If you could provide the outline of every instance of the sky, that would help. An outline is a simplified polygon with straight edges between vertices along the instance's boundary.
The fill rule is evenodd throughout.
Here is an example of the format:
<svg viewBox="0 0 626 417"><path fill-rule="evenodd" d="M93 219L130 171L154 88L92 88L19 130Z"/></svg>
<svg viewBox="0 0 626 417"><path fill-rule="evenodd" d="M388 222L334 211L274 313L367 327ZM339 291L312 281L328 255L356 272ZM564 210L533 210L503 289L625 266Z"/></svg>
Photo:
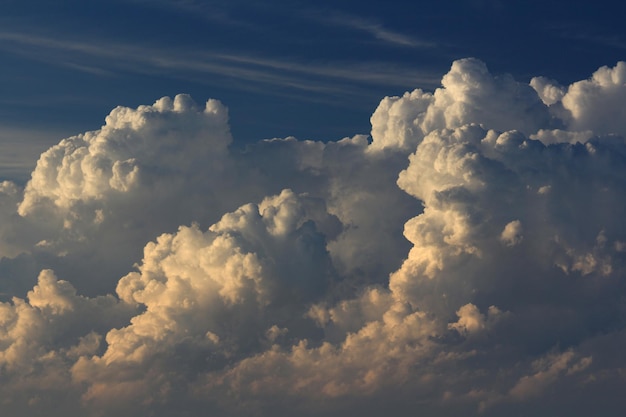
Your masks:
<svg viewBox="0 0 626 417"><path fill-rule="evenodd" d="M539 74L566 84L585 78L602 65L613 65L622 58L626 42L621 18L624 6L616 2L457 0L423 2L401 1L293 1L103 0L85 1L5 0L0 5L0 56L2 63L0 82L0 137L6 164L5 173L24 184L39 154L58 139L102 127L104 115L118 105L134 107L183 92L199 101L217 97L229 106L235 143L242 144L268 138L293 136L303 139L328 141L370 132L369 117L382 97L400 94L418 87L432 92L454 60L469 57L481 58L495 73L509 73L526 82Z"/></svg>
<svg viewBox="0 0 626 417"><path fill-rule="evenodd" d="M614 417L626 408L626 221L626 80L624 6L606 2L555 2L478 0L426 2L392 1L204 1L192 0L4 1L0 5L0 324L0 405L11 416L311 416L465 416Z"/></svg>

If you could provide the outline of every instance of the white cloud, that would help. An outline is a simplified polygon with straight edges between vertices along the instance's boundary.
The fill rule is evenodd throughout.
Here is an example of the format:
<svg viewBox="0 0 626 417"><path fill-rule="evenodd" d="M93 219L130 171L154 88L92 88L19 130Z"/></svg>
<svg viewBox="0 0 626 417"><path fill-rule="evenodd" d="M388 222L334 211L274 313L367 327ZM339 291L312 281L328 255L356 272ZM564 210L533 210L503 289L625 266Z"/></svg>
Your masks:
<svg viewBox="0 0 626 417"><path fill-rule="evenodd" d="M341 13L334 13L329 17L320 17L321 21L342 27L353 29L365 32L382 41L395 46L422 48L431 48L436 47L436 43L420 40L415 38L386 28L381 24L376 21L348 15Z"/></svg>
<svg viewBox="0 0 626 417"><path fill-rule="evenodd" d="M454 323L449 323L448 328L456 330L465 336L481 332L492 326L494 322L498 320L504 314L495 306L491 306L489 307L487 316L481 313L477 307L473 304L469 303L460 307L456 314L458 317L458 321Z"/></svg>
<svg viewBox="0 0 626 417"><path fill-rule="evenodd" d="M518 220L514 220L507 224L502 232L500 237L502 242L508 246L514 246L520 243L523 239L523 228L521 222Z"/></svg>
<svg viewBox="0 0 626 417"><path fill-rule="evenodd" d="M316 101L332 99L332 104L337 104L338 91L351 99L364 97L363 90L348 87L348 83L358 82L368 89L373 85L406 87L417 81L432 87L438 82L437 76L431 72L418 73L412 68L378 61L360 62L297 62L291 57L279 57L269 58L249 53L225 52L221 50L193 49L189 47L183 50L136 43L121 43L92 39L80 41L61 38L48 34L40 35L15 31L2 31L0 49L8 53L24 56L29 59L69 68L76 71L108 76L129 71L138 74L171 74L173 70L179 78L190 79L202 84L222 86L226 83L229 88L251 92L262 89L269 94L297 96L299 100ZM382 31L389 36L407 40L421 46L433 46L389 31Z"/></svg>
<svg viewBox="0 0 626 417"><path fill-rule="evenodd" d="M101 334L111 327L119 326L131 317L134 311L111 295L89 298L76 295L76 291L69 282L57 279L52 271L45 270L40 273L37 284L28 294L26 300L15 297L9 303L0 303L1 316L0 325L0 365L4 378L13 382L2 386L0 394L7 410L20 414L25 408L36 415L43 415L50 406L60 411L80 409L79 392L71 381L69 368L79 355L93 355L99 351L101 344ZM67 403L58 404L55 398L63 398Z"/></svg>
<svg viewBox="0 0 626 417"><path fill-rule="evenodd" d="M574 132L560 129L541 129L529 136L531 139L535 139L540 141L546 145L561 143L569 143L573 144L586 142L594 137L594 133L591 131L578 131Z"/></svg>
<svg viewBox="0 0 626 417"><path fill-rule="evenodd" d="M555 81L549 79L545 77L540 76L538 77L533 77L530 82L531 87L533 87L537 92L543 103L549 106L561 101L565 93L565 89Z"/></svg>
<svg viewBox="0 0 626 417"><path fill-rule="evenodd" d="M510 75L494 76L490 74L485 64L477 59L462 59L454 62L450 70L442 79L442 87L437 89L431 94L418 89L399 97L384 98L372 117L372 149L380 150L385 148L411 150L418 144L425 135L438 129L459 127L469 124L480 124L496 130L519 130L527 134L534 133L539 129L553 127L548 109L530 86L517 82Z"/></svg>
<svg viewBox="0 0 626 417"><path fill-rule="evenodd" d="M263 347L268 330L275 343L279 335L288 336L291 326L297 326L309 303L325 296L336 279L325 245L325 237L316 230L316 225L328 222L329 216L318 202L305 196L299 197L287 189L279 195L267 198L259 204L248 204L228 214L206 232L200 231L197 226L181 227L176 234L165 234L145 247L143 260L138 272L132 272L119 281L117 292L120 299L132 305L140 305L145 311L133 318L128 326L110 331L106 336L107 348L102 357L81 357L72 370L75 379L91 386L89 397L90 401L106 403L117 390L118 380L111 369L125 369L127 381L134 381L133 386L142 393L159 388L146 371L148 367L155 371L162 366L162 372L176 372L177 361L185 362L185 358L159 358L172 350L183 349L202 360L194 372L199 373L218 366L222 367L231 359L242 359Z"/></svg>
<svg viewBox="0 0 626 417"><path fill-rule="evenodd" d="M223 154L231 140L227 123L227 111L218 101L210 100L203 111L194 108L195 104L188 96L180 95L173 100L164 97L152 106L141 106L136 110L120 107L112 111L101 130L65 139L42 154L26 188L24 198L19 207L19 212L23 217L35 212L38 206L50 204L64 212L68 212L81 203L103 200L116 192L127 192L138 183L140 174L151 176L162 174L149 172L158 166L159 170L168 170L174 175L182 168L192 170L199 164L214 163Z"/></svg>
<svg viewBox="0 0 626 417"><path fill-rule="evenodd" d="M571 119L568 124L571 130L591 130L598 134L617 134L622 136L626 134L626 115L623 104L626 97L626 62L619 62L613 68L603 67L597 70L590 79L576 82L569 86L562 100L563 107L571 114Z"/></svg>
<svg viewBox="0 0 626 417"><path fill-rule="evenodd" d="M227 109L214 99L201 108L186 96L159 99L154 105L113 109L102 129L68 138L43 153L25 189L9 181L0 183L0 287L6 302L0 303L0 370L3 379L0 400L14 415L189 415L201 409L220 415L337 415L356 410L366 416L386 412L479 415L504 415L520 409L540 412L558 405L575 417L582 402L601 397L607 407L623 408L624 402L613 387L622 386L626 363L615 347L623 345L625 324L623 310L626 226L623 220L626 146L620 112L623 107L623 64L598 70L591 79L563 87L550 80L535 77L529 85L489 73L482 61L470 59L456 61L434 94L417 91L383 99L372 117L372 142L362 135L326 143L289 138L262 141L242 150L231 148Z"/></svg>

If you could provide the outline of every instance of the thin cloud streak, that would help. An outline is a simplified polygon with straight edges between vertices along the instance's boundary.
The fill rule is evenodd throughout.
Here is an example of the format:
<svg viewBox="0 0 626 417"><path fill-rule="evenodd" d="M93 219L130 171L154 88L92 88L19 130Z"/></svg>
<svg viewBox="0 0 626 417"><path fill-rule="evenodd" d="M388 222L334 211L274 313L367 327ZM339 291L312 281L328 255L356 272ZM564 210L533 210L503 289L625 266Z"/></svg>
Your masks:
<svg viewBox="0 0 626 417"><path fill-rule="evenodd" d="M57 142L59 137L67 137L68 131L60 131L40 130L21 127L5 126L0 126L0 176L4 179L8 179L19 182L26 182L29 178L32 171L35 166L40 154Z"/></svg>
<svg viewBox="0 0 626 417"><path fill-rule="evenodd" d="M167 70L185 71L199 73L208 73L246 82L259 83L321 94L343 94L358 95L358 90L350 89L345 83L405 87L418 84L436 86L437 78L430 75L422 76L418 73L382 63L358 64L343 63L332 65L316 65L242 55L190 50L177 52L143 45L124 45L113 43L89 43L63 40L14 32L0 33L0 40L5 41L0 48L7 52L47 63L66 67L83 72L104 76L114 76L116 69L139 73L160 74ZM176 78L181 78L181 74L174 74ZM339 86L336 81L343 82Z"/></svg>
<svg viewBox="0 0 626 417"><path fill-rule="evenodd" d="M328 21L333 24L366 32L378 39L393 45L417 48L433 48L437 46L436 43L419 40L409 36L387 29L380 24L372 21L356 17L350 17L341 15L337 15L330 18Z"/></svg>
<svg viewBox="0 0 626 417"><path fill-rule="evenodd" d="M436 86L440 84L440 78L434 75L417 74L414 70L400 68L390 65L382 63L376 63L353 65L320 66L301 64L291 62L245 56L227 55L216 54L215 57L234 62L238 62L257 65L268 68L286 70L306 74L341 79L355 80L360 82L393 86L400 86L413 85L416 81L431 86Z"/></svg>

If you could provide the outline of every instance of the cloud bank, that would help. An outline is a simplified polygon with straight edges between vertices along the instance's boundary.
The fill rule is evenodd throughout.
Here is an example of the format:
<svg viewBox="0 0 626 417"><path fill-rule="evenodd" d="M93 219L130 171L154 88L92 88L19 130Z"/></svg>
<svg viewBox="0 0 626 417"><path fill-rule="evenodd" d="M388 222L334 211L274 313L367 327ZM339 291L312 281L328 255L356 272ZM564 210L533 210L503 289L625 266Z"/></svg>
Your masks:
<svg viewBox="0 0 626 417"><path fill-rule="evenodd" d="M385 97L373 114L371 137L360 135L327 143L286 138L260 141L241 150L232 146L227 107L213 98L202 107L185 95L161 99L152 105L112 110L101 129L65 139L42 154L25 188L8 181L0 183L0 310L0 401L10 415L164 416L219 415L329 415L359 414L503 415L520 412L538 415L613 416L626 405L620 392L626 382L626 303L626 224L623 219L626 183L626 64L600 68L588 79L565 86L541 76L526 84L506 75L494 75L476 58L455 61L433 94L417 89L400 97Z"/></svg>

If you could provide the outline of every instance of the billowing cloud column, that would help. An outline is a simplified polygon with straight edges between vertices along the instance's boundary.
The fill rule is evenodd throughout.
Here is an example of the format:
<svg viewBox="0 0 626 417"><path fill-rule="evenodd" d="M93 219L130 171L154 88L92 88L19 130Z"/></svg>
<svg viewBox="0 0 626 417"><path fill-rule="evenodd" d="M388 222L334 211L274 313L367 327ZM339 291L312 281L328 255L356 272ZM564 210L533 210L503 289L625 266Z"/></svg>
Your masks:
<svg viewBox="0 0 626 417"><path fill-rule="evenodd" d="M143 260L138 272L130 273L119 281L117 292L121 299L131 305L139 305L146 310L132 319L129 326L112 330L106 335L107 349L101 357L83 358L71 370L75 380L85 382L90 386L85 398L99 403L115 397L133 403L139 395L145 401L166 401L163 392L175 380L224 366L234 360L239 360L272 344L297 338L315 336L312 325L307 335L304 317L308 303L322 299L337 281L326 247L325 237L317 229L334 228L335 219L327 214L323 202L285 190L280 195L267 198L259 204L248 204L226 215L206 232L200 231L197 226L181 227L176 234L166 234L146 246ZM119 369L128 384L122 399L118 389L119 376L113 369ZM155 373L170 374L174 379L153 378ZM171 354L180 351L182 356Z"/></svg>
<svg viewBox="0 0 626 417"><path fill-rule="evenodd" d="M231 139L227 122L227 110L217 100L209 100L204 110L197 109L195 104L188 96L180 95L173 100L166 97L149 106L141 106L136 109L119 107L111 112L101 130L87 133L66 139L42 154L26 188L23 200L19 207L19 213L24 216L35 212L39 206L54 207L63 213L79 215L76 211L83 204L111 199L115 193L127 193L138 188L141 181L168 180L168 176L174 176L210 164L219 164L219 159L224 156ZM103 221L97 213L93 213L94 221Z"/></svg>

